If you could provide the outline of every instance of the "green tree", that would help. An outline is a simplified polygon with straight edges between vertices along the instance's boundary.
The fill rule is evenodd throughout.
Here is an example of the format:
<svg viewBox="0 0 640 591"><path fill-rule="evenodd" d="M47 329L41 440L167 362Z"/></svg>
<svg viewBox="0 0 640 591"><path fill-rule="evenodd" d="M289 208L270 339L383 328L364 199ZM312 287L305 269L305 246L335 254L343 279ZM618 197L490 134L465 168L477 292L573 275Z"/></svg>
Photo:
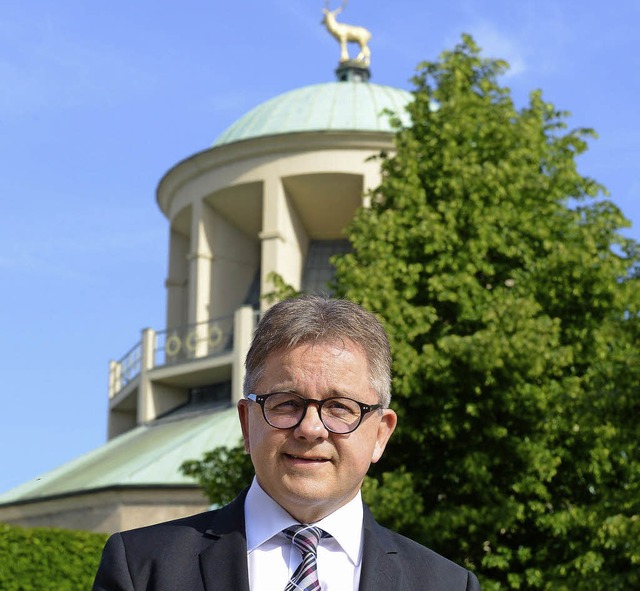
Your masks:
<svg viewBox="0 0 640 591"><path fill-rule="evenodd" d="M245 451L241 440L235 447L231 448L221 446L205 453L201 459L189 460L183 463L180 469L184 475L193 477L202 488L212 505L221 506L233 500L243 488L250 485L254 472L250 457Z"/></svg>
<svg viewBox="0 0 640 591"><path fill-rule="evenodd" d="M592 132L585 129L566 131L567 116L534 92L525 108L518 110L498 79L507 66L504 62L483 59L470 36L453 50L419 67L410 112L413 124L403 129L398 119L395 155L381 155L382 183L372 196L372 207L360 211L348 230L354 252L336 258L336 291L378 314L388 330L394 354L394 406L401 420L382 461L365 481L363 495L378 519L479 572L484 589L561 590L631 589L640 587L640 427L640 332L639 245L619 234L628 223L613 204L604 199L604 187L578 173L576 162ZM183 468L202 484L215 504L227 501L251 480L252 467L240 447L230 450L219 449ZM288 287L276 282L276 293Z"/></svg>
<svg viewBox="0 0 640 591"><path fill-rule="evenodd" d="M481 574L484 589L571 589L640 588L640 459L638 453L640 404L639 307L637 244L619 234L628 223L614 204L604 199L604 188L578 172L576 159L587 147L590 129L566 130L567 116L533 91L525 108L516 109L509 90L497 82L507 65L502 61L484 59L470 36L438 60L421 64L414 79L414 99L408 108L413 124L402 128L397 118L396 154L381 154L382 183L372 196L370 208L359 211L348 231L354 252L336 258L336 292L379 314L389 332L394 356L394 404L400 422L380 465L387 475L373 474L388 487L398 480L405 495L417 495L423 508L403 524L402 531Z"/></svg>

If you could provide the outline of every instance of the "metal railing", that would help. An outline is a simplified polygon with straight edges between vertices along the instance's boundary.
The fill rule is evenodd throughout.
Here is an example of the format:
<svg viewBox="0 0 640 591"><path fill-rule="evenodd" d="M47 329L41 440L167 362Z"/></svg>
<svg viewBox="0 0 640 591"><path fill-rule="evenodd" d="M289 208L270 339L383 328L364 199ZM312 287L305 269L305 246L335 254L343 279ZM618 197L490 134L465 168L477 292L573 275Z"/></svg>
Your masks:
<svg viewBox="0 0 640 591"><path fill-rule="evenodd" d="M150 369L202 358L211 357L233 351L234 316L229 316L195 324L183 326L156 332L148 330L143 335L143 340L137 343L118 362L110 362L109 395L112 398L140 375L144 364L146 369Z"/></svg>
<svg viewBox="0 0 640 591"><path fill-rule="evenodd" d="M142 367L142 343L138 342L117 362L118 366L117 384L115 384L117 391L123 388L129 383L135 379L140 374Z"/></svg>
<svg viewBox="0 0 640 591"><path fill-rule="evenodd" d="M195 359L219 355L232 350L233 344L233 316L229 316L195 324L178 327L157 332L154 353L154 367L167 365Z"/></svg>

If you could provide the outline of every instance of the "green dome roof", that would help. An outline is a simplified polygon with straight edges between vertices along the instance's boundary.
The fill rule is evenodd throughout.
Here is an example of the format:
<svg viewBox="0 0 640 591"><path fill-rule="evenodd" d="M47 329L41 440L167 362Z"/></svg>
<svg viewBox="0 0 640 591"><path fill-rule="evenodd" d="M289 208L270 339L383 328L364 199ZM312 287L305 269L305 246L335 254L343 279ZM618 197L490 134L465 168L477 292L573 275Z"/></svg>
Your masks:
<svg viewBox="0 0 640 591"><path fill-rule="evenodd" d="M404 108L412 99L412 93L397 88L358 81L343 81L312 85L293 90L278 96L259 105L235 122L214 141L213 146L218 146L242 140L271 135L315 131L372 131L393 132L388 116L382 112L387 109L401 116L403 122L409 123L409 118Z"/></svg>

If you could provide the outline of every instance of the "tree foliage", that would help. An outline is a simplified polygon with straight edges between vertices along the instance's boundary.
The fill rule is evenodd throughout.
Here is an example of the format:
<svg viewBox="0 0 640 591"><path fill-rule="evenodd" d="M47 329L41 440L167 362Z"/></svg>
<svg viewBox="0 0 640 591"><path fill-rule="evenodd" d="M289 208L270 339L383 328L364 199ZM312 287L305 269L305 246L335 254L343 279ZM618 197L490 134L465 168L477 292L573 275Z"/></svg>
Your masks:
<svg viewBox="0 0 640 591"><path fill-rule="evenodd" d="M586 129L567 130L568 116L533 91L525 108L515 108L509 89L498 84L507 64L484 58L468 36L438 60L421 64L415 77L410 127L402 127L398 117L395 154L381 154L382 183L372 195L371 207L360 211L347 231L354 252L336 257L336 292L378 314L390 335L394 359L393 403L400 420L383 459L365 481L362 494L379 520L478 572L485 590L562 590L640 589L640 350L640 246L619 233L629 223L606 197L604 188L578 171L577 162L593 133ZM185 468L203 484L213 502L226 502L251 480L251 463L241 448L219 450ZM287 287L276 282L276 293Z"/></svg>
<svg viewBox="0 0 640 591"><path fill-rule="evenodd" d="M180 469L183 474L194 478L202 488L212 504L216 506L221 506L227 504L233 500L243 488L251 484L254 472L250 457L245 451L241 440L235 447L231 448L220 446L204 454L202 458L184 462Z"/></svg>
<svg viewBox="0 0 640 591"><path fill-rule="evenodd" d="M479 572L485 589L591 589L640 587L640 459L638 453L640 403L639 306L637 245L619 233L628 223L597 183L577 172L577 157L586 150L590 129L567 130L567 116L533 91L525 108L516 109L508 89L497 82L507 64L482 58L472 39L466 36L454 50L443 53L439 61L421 63L416 76L410 127L397 126L395 155L381 155L382 183L372 196L370 208L359 211L348 231L354 252L335 258L337 293L365 306L381 318L391 338L394 358L394 399L400 422L385 454L385 488L397 480L421 501L401 531Z"/></svg>

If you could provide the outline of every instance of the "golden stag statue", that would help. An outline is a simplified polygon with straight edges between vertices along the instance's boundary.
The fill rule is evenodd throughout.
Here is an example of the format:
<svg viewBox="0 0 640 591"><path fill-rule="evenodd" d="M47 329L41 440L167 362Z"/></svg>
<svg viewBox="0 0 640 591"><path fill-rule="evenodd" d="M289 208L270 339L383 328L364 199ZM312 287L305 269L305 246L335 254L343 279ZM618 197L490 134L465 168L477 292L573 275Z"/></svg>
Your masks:
<svg viewBox="0 0 640 591"><path fill-rule="evenodd" d="M330 34L336 38L340 44L341 52L340 63L349 61L349 56L347 46L347 42L354 42L358 43L360 47L360 51L356 58L357 61L361 61L365 66L369 66L370 62L370 51L368 44L372 34L366 28L337 22L336 17L343 9L349 0L344 0L341 6L332 12L329 8L329 0L325 0L325 9L323 9L324 17L322 22L326 27Z"/></svg>

